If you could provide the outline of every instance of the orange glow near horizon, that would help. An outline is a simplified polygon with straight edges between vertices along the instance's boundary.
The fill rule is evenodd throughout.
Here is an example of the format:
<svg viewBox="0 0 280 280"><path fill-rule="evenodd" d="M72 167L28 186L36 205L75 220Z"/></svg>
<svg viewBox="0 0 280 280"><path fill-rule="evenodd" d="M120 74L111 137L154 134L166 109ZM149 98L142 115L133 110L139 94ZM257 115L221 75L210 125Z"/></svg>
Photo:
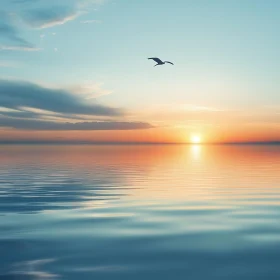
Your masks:
<svg viewBox="0 0 280 280"><path fill-rule="evenodd" d="M269 125L255 125L242 125L222 126L202 127L198 126L195 130L200 132L198 133L193 133L189 130L194 130L194 128L170 127L156 128L143 130L103 131L33 131L9 129L2 129L0 132L0 141L10 140L25 141L49 141L58 142L69 141L74 143L77 142L93 142L106 143L110 142L123 143L186 143L197 144L226 143L267 142L280 141L280 125Z"/></svg>

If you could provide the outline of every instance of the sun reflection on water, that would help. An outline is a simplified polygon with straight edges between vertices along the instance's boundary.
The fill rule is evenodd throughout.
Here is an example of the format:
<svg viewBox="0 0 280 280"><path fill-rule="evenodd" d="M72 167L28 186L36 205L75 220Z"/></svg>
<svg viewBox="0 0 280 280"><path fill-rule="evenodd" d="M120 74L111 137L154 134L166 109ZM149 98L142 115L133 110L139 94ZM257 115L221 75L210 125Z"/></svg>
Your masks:
<svg viewBox="0 0 280 280"><path fill-rule="evenodd" d="M193 144L192 146L191 144L191 154L193 159L195 160L199 160L201 156L201 146L197 144Z"/></svg>

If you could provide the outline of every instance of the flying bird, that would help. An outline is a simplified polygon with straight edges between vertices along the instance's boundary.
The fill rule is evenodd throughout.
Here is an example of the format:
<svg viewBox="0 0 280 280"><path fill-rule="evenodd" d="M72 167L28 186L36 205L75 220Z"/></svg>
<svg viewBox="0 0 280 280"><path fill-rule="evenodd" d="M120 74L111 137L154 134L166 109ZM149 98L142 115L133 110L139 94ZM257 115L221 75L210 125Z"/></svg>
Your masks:
<svg viewBox="0 0 280 280"><path fill-rule="evenodd" d="M154 60L154 61L158 64L154 65L154 67L158 65L165 65L163 64L168 63L174 65L172 62L167 61L163 61L158 58L154 57L152 58L147 58L150 59Z"/></svg>

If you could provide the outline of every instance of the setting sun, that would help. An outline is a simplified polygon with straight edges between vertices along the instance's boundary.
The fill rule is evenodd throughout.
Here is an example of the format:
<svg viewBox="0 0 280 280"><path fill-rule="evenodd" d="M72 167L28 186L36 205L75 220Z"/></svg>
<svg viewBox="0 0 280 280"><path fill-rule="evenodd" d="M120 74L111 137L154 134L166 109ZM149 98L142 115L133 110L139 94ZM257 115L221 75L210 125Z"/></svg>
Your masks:
<svg viewBox="0 0 280 280"><path fill-rule="evenodd" d="M194 144L197 144L201 142L201 137L198 135L192 135L190 139L190 142Z"/></svg>

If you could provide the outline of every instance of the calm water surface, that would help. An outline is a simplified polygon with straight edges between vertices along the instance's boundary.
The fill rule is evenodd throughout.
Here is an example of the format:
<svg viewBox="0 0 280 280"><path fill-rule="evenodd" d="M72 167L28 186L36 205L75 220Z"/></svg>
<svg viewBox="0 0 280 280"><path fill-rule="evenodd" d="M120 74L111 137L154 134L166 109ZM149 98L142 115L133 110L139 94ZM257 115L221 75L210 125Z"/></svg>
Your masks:
<svg viewBox="0 0 280 280"><path fill-rule="evenodd" d="M0 279L136 279L216 279L245 279L280 279L280 146L269 146L34 146L0 146Z"/></svg>

